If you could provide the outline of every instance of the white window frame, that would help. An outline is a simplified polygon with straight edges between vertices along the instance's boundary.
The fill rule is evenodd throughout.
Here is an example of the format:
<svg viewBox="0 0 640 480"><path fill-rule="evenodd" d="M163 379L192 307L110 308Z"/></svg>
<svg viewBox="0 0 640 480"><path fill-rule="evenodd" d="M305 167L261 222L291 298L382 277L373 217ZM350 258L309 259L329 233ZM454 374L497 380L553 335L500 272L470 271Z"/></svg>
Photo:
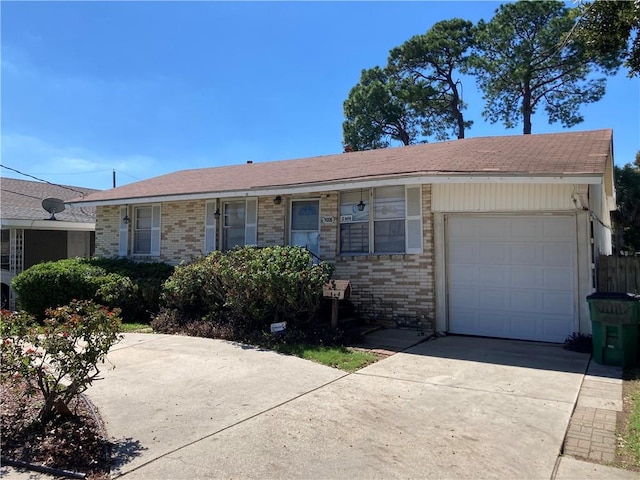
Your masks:
<svg viewBox="0 0 640 480"><path fill-rule="evenodd" d="M135 205L133 208L133 212L132 219L133 223L131 231L132 235L132 243L131 247L132 251L132 255L139 256L155 257L160 256L161 219L161 208L160 204L147 204L143 205ZM136 236L138 235L138 231L150 231L149 248L149 252L142 253L135 250L136 246ZM150 228L141 229L137 229L138 214L139 210L145 208L151 208L151 224Z"/></svg>
<svg viewBox="0 0 640 480"><path fill-rule="evenodd" d="M244 246L257 245L257 219L258 201L257 197L248 197L244 199L239 198L234 199L234 198L225 199L221 201L221 215L220 222L221 237L220 246L222 249L229 250L237 246ZM225 229L227 228L224 223L225 208L228 203L238 203L244 201L245 205L244 230L244 243L241 245L234 245L230 247L226 244L225 237Z"/></svg>
<svg viewBox="0 0 640 480"><path fill-rule="evenodd" d="M308 233L317 232L318 236L318 251L313 253L318 257L320 257L320 244L321 222L321 203L320 198L295 198L290 200L289 204L288 225L288 244L293 245L292 241L293 233L299 232L304 233ZM293 230L293 204L296 202L313 202L317 203L318 213L317 226L315 230Z"/></svg>
<svg viewBox="0 0 640 480"><path fill-rule="evenodd" d="M129 252L129 223L128 206L120 206L119 229L119 257L126 257Z"/></svg>
<svg viewBox="0 0 640 480"><path fill-rule="evenodd" d="M217 199L205 202L205 216L204 221L205 227L203 253L208 254L216 250L217 246L217 225L218 221L215 217L215 211L219 208Z"/></svg>
<svg viewBox="0 0 640 480"><path fill-rule="evenodd" d="M405 244L404 251L398 252L382 252L376 251L374 226L376 221L387 221L380 219L376 219L373 205L376 189L385 187L374 187L364 190L363 197L363 201L369 201L369 216L368 220L369 226L368 230L369 238L369 252L341 252L340 237L340 221L338 227L338 254L342 256L375 255L412 254L419 254L423 253L423 245L424 241L422 232L423 222L422 195L422 185L404 185L405 201L404 221L405 235ZM349 193L357 192L355 190L350 190ZM341 203L338 206L339 212Z"/></svg>

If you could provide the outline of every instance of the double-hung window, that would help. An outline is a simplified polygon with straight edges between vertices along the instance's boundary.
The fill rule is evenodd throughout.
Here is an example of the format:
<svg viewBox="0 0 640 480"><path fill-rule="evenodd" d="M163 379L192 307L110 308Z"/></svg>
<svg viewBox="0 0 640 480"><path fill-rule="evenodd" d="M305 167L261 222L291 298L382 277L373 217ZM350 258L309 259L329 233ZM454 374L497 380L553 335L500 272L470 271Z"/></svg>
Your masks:
<svg viewBox="0 0 640 480"><path fill-rule="evenodd" d="M422 253L421 187L417 186L389 186L342 193L340 199L340 253L344 255L355 254L379 254Z"/></svg>
<svg viewBox="0 0 640 480"><path fill-rule="evenodd" d="M290 244L305 247L317 257L319 256L320 218L320 204L319 200L292 200L291 205Z"/></svg>
<svg viewBox="0 0 640 480"><path fill-rule="evenodd" d="M160 256L160 240L161 234L160 229L161 213L161 209L160 205L145 205L143 206L134 206L132 212L133 216L132 225L129 224L129 208L125 206L121 207L120 212L120 230L119 253L122 257L130 253L137 255ZM131 245L129 242L129 236L130 232L132 236Z"/></svg>
<svg viewBox="0 0 640 480"><path fill-rule="evenodd" d="M253 198L234 200L223 202L222 221L222 232L221 236L222 250L227 251L237 246L253 245L257 244L257 199Z"/></svg>

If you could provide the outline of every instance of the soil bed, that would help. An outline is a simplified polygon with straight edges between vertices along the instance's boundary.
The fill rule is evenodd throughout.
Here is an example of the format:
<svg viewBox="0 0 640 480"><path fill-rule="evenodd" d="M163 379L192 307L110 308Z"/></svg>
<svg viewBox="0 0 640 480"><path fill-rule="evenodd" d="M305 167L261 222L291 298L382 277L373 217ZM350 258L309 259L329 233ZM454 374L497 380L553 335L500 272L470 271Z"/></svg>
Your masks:
<svg viewBox="0 0 640 480"><path fill-rule="evenodd" d="M105 480L109 478L110 458L110 444L106 438L97 412L85 397L77 397L71 401L69 406L73 416L67 418L57 417L44 428L36 426L33 422L42 404L41 396L37 395L26 395L24 385L1 384L0 389L0 430L2 434L0 445L3 463L6 459L20 461L73 472L84 473L90 480Z"/></svg>

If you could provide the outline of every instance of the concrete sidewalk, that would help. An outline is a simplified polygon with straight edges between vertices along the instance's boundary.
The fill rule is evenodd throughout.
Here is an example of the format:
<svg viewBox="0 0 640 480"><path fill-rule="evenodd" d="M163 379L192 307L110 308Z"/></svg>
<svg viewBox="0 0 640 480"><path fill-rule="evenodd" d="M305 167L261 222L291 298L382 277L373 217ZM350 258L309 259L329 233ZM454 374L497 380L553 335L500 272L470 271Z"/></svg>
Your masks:
<svg viewBox="0 0 640 480"><path fill-rule="evenodd" d="M115 368L87 392L99 409L116 444L114 476L132 479L250 478L536 478L568 480L574 478L637 478L636 474L560 456L563 440L580 391L589 356L563 350L561 346L480 338L448 337L420 343L415 331L389 329L386 341L379 332L369 343L404 350L351 375L301 359L221 341L177 336L129 334L108 355Z"/></svg>

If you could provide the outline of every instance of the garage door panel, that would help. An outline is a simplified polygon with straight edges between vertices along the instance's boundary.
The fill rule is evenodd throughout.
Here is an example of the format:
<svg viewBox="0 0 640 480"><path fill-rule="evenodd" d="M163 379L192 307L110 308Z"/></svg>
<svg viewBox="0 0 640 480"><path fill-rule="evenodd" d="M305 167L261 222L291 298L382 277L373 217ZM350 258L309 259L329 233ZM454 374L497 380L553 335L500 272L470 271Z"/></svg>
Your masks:
<svg viewBox="0 0 640 480"><path fill-rule="evenodd" d="M566 290L572 292L574 291L574 285L572 272L562 268L544 268L542 271L544 285L548 288L562 290Z"/></svg>
<svg viewBox="0 0 640 480"><path fill-rule="evenodd" d="M509 224L509 239L528 241L530 242L541 237L542 224L540 223L540 219L536 219L529 217L525 219L515 219L511 218L512 221Z"/></svg>
<svg viewBox="0 0 640 480"><path fill-rule="evenodd" d="M478 273L477 278L482 286L501 287L508 287L510 282L509 276L509 272L502 268L494 266L480 266L475 268Z"/></svg>
<svg viewBox="0 0 640 480"><path fill-rule="evenodd" d="M544 245L543 253L542 264L548 266L558 266L569 267L573 265L573 250L572 245L570 245L566 242L562 243L548 243Z"/></svg>
<svg viewBox="0 0 640 480"><path fill-rule="evenodd" d="M573 316L573 296L572 292L563 291L543 291L543 308L542 313L554 314L557 313Z"/></svg>
<svg viewBox="0 0 640 480"><path fill-rule="evenodd" d="M457 259L455 264L460 265L468 264L473 265L478 264L479 258L479 245L474 242L452 242L449 247L449 255Z"/></svg>
<svg viewBox="0 0 640 480"><path fill-rule="evenodd" d="M485 311L478 313L477 317L476 334L486 336L498 336L508 328L509 321L509 317L508 313L497 311Z"/></svg>
<svg viewBox="0 0 640 480"><path fill-rule="evenodd" d="M508 292L503 289L497 289L483 288L479 290L478 307L483 310L509 311L509 297Z"/></svg>
<svg viewBox="0 0 640 480"><path fill-rule="evenodd" d="M540 245L533 243L522 242L524 243L512 244L509 247L510 254L509 259L511 265L524 265L522 266L530 265L534 266L539 265L543 256L543 250Z"/></svg>
<svg viewBox="0 0 640 480"><path fill-rule="evenodd" d="M469 287L455 288L451 288L449 292L449 299L451 304L455 305L459 308L475 309L478 307L479 289L478 285L470 285Z"/></svg>
<svg viewBox="0 0 640 480"><path fill-rule="evenodd" d="M575 237L575 225L571 222L567 222L565 217L549 217L544 219L542 231L544 232L544 238L573 241Z"/></svg>
<svg viewBox="0 0 640 480"><path fill-rule="evenodd" d="M512 290L510 293L510 311L521 313L538 313L541 309L540 292L533 290L524 289L522 290Z"/></svg>
<svg viewBox="0 0 640 480"><path fill-rule="evenodd" d="M449 320L449 331L454 333L561 342L574 330L575 312L576 259L575 216L533 216L523 217L507 216L499 217L462 215L447 217L447 273Z"/></svg>
<svg viewBox="0 0 640 480"><path fill-rule="evenodd" d="M533 267L512 267L509 269L510 277L510 286L514 288L539 288L542 282L539 273L539 268Z"/></svg>
<svg viewBox="0 0 640 480"><path fill-rule="evenodd" d="M479 248L479 257L475 258L475 263L509 265L509 254L510 250L508 244L503 242L492 242L482 243Z"/></svg>
<svg viewBox="0 0 640 480"><path fill-rule="evenodd" d="M475 219L471 220L472 223L476 223L480 226L477 227L478 233L477 239L499 241L504 240L504 232L509 232L510 221L508 217L491 217L493 218L486 217L483 219Z"/></svg>
<svg viewBox="0 0 640 480"><path fill-rule="evenodd" d="M472 265L458 265L456 266L452 266L452 275L453 275L460 280L456 283L456 287L477 287L479 284L479 267Z"/></svg>
<svg viewBox="0 0 640 480"><path fill-rule="evenodd" d="M519 314L513 314L510 319L511 329L513 334L517 334L519 339L530 340L535 340L540 339L542 333L539 328L538 323L535 316Z"/></svg>

